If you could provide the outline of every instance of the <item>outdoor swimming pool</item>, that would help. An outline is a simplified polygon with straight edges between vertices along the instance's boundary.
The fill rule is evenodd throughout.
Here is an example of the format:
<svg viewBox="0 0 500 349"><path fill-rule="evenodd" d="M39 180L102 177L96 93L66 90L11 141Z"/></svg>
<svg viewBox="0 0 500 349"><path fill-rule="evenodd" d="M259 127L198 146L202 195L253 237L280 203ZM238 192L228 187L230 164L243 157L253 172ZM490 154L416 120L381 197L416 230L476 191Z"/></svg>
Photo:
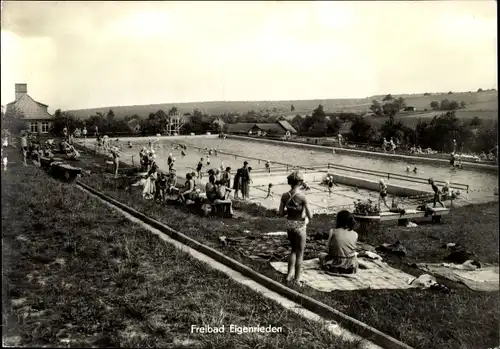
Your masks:
<svg viewBox="0 0 500 349"><path fill-rule="evenodd" d="M266 143L250 142L233 139L207 138L196 137L173 141L161 140L162 143L181 143L189 146L215 148L222 151L242 156L246 156L296 165L309 166L325 165L330 163L364 169L401 174L418 177L431 177L438 180L469 184L471 189L486 188L495 188L498 184L498 174L465 169L454 170L447 166L423 164L416 164L399 160L390 160L375 158L336 154L325 152L278 145ZM406 166L419 168L417 174L406 173ZM254 166L255 161L248 161Z"/></svg>

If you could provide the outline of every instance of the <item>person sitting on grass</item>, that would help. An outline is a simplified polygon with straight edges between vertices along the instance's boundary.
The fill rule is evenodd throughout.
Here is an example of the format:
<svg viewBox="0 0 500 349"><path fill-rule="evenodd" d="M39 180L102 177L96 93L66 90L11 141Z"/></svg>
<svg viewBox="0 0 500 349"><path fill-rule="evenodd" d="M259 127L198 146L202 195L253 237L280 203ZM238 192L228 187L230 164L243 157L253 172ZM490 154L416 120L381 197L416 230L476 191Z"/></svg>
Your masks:
<svg viewBox="0 0 500 349"><path fill-rule="evenodd" d="M206 196L208 200L212 203L217 199L216 186L215 187L216 178L211 169L212 172L208 171L210 172L209 176L209 180L206 184L205 189Z"/></svg>
<svg viewBox="0 0 500 349"><path fill-rule="evenodd" d="M169 195L173 195L176 190L177 181L176 170L174 169L172 169L169 174L169 177L167 181L167 192Z"/></svg>
<svg viewBox="0 0 500 349"><path fill-rule="evenodd" d="M154 198L156 202L165 202L166 198L167 186L167 177L164 172L160 172L162 173L159 173L158 177L155 182L155 194Z"/></svg>
<svg viewBox="0 0 500 349"><path fill-rule="evenodd" d="M435 184L434 180L431 177L430 179L429 177L428 182L431 186L433 191L434 191L433 204L433 208L437 207L436 206L436 203L438 203L444 208L445 208L444 204L441 202L440 198L440 194L441 194L439 189Z"/></svg>
<svg viewBox="0 0 500 349"><path fill-rule="evenodd" d="M156 187L155 183L158 175L157 170L159 169L154 161L151 167L145 177L144 186L142 195L145 199L149 200L154 198Z"/></svg>
<svg viewBox="0 0 500 349"><path fill-rule="evenodd" d="M288 219L285 222L288 238L291 244L291 251L288 263L288 270L286 280L288 282L293 280L300 285L301 274L303 257L305 248L307 233L306 235L307 225L312 218L312 211L310 210L308 201L305 195L300 189L304 181L303 177L298 171L294 171L287 177L287 181L291 188L291 190L283 194L280 201L279 215Z"/></svg>
<svg viewBox="0 0 500 349"><path fill-rule="evenodd" d="M180 193L179 194L179 200L184 204L189 204L189 201L192 200L195 192L195 187L193 179L193 176L189 173L187 174L186 175L186 181L184 187Z"/></svg>
<svg viewBox="0 0 500 349"><path fill-rule="evenodd" d="M222 181L220 180L215 182L216 199L214 201L215 204L224 204L228 205L228 215L232 217L233 213L232 206L232 200L230 199L230 195L232 191L232 189L224 185Z"/></svg>
<svg viewBox="0 0 500 349"><path fill-rule="evenodd" d="M390 209L386 201L387 193L387 186L382 178L379 181L379 187L380 189L378 202L379 212L380 210L380 204L382 200L384 204L386 206L389 211Z"/></svg>
<svg viewBox="0 0 500 349"><path fill-rule="evenodd" d="M344 210L337 213L336 218L336 225L335 229L330 229L327 244L328 253L321 253L319 257L320 267L334 273L345 274L353 274L357 272L358 268L358 264L356 252L356 245L358 238L358 234L354 231L355 221L353 217L349 211Z"/></svg>

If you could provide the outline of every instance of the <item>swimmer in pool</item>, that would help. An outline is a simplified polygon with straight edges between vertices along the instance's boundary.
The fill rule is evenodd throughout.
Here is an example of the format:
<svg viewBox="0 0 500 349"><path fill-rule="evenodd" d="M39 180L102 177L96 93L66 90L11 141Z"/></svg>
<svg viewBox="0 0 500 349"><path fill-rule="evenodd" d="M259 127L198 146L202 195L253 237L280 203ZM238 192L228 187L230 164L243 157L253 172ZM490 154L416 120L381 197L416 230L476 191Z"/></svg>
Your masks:
<svg viewBox="0 0 500 349"><path fill-rule="evenodd" d="M410 166L407 166L406 168L406 172L409 173L410 171Z"/></svg>
<svg viewBox="0 0 500 349"><path fill-rule="evenodd" d="M417 171L417 167L414 167L413 171L416 175Z"/></svg>
<svg viewBox="0 0 500 349"><path fill-rule="evenodd" d="M269 174L271 173L270 162L269 160L266 160L265 167Z"/></svg>
<svg viewBox="0 0 500 349"><path fill-rule="evenodd" d="M380 191L378 203L379 210L380 212L380 203L382 200L389 211L390 209L386 201L387 193L387 186L382 178L381 180L380 178L379 183Z"/></svg>
<svg viewBox="0 0 500 349"><path fill-rule="evenodd" d="M209 165L210 167L211 160L210 159L210 155L207 155L206 163L208 167Z"/></svg>
<svg viewBox="0 0 500 349"><path fill-rule="evenodd" d="M455 153L451 153L450 158L450 166L454 168L455 166L456 156L455 158Z"/></svg>

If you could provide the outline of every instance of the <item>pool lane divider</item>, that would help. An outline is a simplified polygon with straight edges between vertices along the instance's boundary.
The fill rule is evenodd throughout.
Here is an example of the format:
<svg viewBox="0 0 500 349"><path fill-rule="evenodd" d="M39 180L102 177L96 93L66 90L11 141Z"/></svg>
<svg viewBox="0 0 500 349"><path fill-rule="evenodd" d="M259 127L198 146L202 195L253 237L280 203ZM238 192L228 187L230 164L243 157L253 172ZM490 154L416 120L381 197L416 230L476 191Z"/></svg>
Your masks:
<svg viewBox="0 0 500 349"><path fill-rule="evenodd" d="M266 287L271 290L299 304L305 308L321 316L332 319L340 323L345 328L378 345L388 349L413 349L413 348L398 340L323 303L289 288L263 275L235 260L212 248L207 246L140 212L116 200L85 184L80 181L76 181L76 184L105 201L106 201L155 228L163 232L172 238L204 254Z"/></svg>

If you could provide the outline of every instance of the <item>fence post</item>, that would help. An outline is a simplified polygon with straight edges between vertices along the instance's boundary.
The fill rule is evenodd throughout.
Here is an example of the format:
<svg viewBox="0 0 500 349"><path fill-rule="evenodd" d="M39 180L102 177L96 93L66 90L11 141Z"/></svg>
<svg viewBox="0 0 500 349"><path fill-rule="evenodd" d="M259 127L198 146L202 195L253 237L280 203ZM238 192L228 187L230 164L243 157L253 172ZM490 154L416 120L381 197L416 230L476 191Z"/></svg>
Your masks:
<svg viewBox="0 0 500 349"><path fill-rule="evenodd" d="M390 177L390 173L387 174L387 178L389 181Z"/></svg>

